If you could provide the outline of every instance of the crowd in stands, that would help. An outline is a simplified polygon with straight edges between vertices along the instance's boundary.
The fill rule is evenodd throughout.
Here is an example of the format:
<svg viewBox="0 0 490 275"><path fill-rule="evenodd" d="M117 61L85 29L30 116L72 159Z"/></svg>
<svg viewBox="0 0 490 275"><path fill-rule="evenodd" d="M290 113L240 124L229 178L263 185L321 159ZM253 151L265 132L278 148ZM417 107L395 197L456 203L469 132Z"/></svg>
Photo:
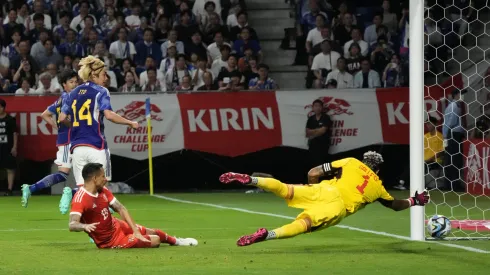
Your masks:
<svg viewBox="0 0 490 275"><path fill-rule="evenodd" d="M257 33L248 23L248 16L244 0L30 0L24 1L8 0L2 2L0 32L2 51L0 57L0 93L31 94L41 94L58 93L62 89L58 82L57 75L62 69L78 70L79 59L92 54L105 62L109 79L106 87L111 91L128 92L150 91L163 92L207 90L268 90L277 88L276 82L268 76L269 66L262 63L263 55Z"/></svg>

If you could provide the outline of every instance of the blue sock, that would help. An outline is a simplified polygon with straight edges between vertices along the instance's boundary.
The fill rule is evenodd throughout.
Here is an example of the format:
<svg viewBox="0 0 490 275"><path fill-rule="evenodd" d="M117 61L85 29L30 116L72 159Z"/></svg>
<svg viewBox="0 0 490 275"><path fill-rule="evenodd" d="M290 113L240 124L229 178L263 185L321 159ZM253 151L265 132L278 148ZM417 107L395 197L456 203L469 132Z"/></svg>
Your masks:
<svg viewBox="0 0 490 275"><path fill-rule="evenodd" d="M35 192L59 183L62 182L66 181L68 174L60 171L54 174L51 174L42 179L36 183L32 185L29 186L31 193Z"/></svg>
<svg viewBox="0 0 490 275"><path fill-rule="evenodd" d="M72 198L75 194L79 189L78 187L77 187L75 188L73 188L72 191Z"/></svg>

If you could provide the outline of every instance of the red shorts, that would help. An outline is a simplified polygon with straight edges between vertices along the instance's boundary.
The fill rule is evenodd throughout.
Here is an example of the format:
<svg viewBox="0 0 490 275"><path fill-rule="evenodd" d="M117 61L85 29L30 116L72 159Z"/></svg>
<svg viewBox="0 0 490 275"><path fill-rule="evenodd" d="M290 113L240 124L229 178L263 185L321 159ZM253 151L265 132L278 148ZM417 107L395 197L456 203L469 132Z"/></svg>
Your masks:
<svg viewBox="0 0 490 275"><path fill-rule="evenodd" d="M150 239L149 235L146 235L146 227L139 225L137 225L141 233L146 239L150 241L150 242L144 242L134 237L133 231L129 225L124 221L114 218L114 223L116 227L116 231L112 240L106 248L151 248L151 243Z"/></svg>

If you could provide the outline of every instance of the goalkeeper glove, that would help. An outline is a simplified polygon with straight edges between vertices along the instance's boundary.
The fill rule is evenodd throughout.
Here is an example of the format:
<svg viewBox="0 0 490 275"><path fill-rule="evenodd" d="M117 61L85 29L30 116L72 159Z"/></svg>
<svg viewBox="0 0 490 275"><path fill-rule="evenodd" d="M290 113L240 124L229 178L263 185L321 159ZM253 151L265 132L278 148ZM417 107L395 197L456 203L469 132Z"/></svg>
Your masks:
<svg viewBox="0 0 490 275"><path fill-rule="evenodd" d="M427 190L425 190L419 194L417 190L412 198L411 196L409 199L411 206L415 206L415 205L419 206L423 206L427 204L430 200L430 196Z"/></svg>

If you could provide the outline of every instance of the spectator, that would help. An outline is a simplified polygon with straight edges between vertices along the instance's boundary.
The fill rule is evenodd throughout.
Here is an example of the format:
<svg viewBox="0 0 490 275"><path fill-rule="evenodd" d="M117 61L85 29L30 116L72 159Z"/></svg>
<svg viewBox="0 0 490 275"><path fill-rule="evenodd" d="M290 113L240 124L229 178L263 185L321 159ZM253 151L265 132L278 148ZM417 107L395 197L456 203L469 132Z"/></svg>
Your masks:
<svg viewBox="0 0 490 275"><path fill-rule="evenodd" d="M155 67L151 67L146 70L148 80L146 82L142 87L142 91L149 92L160 92L164 91L163 84L162 84L160 79L157 79L157 71Z"/></svg>
<svg viewBox="0 0 490 275"><path fill-rule="evenodd" d="M380 79L379 74L375 71L371 69L371 65L369 59L365 58L361 60L361 71L357 72L354 77L354 87L357 88L374 88L381 87Z"/></svg>
<svg viewBox="0 0 490 275"><path fill-rule="evenodd" d="M120 28L118 34L119 32L118 37L119 37L118 41L112 42L109 49L109 53L113 55L116 59L116 63L120 64L121 63L123 59L127 59L128 58L132 60L134 60L134 55L136 54L136 50L134 45L131 41L127 41L127 30L124 28Z"/></svg>
<svg viewBox="0 0 490 275"><path fill-rule="evenodd" d="M123 0L122 7L120 5L120 9L119 9L124 15L125 16L129 16L131 13L131 9L133 1L131 0ZM120 1L119 3L121 3Z"/></svg>
<svg viewBox="0 0 490 275"><path fill-rule="evenodd" d="M219 15L216 13L212 13L209 17L209 21L207 25L205 25L202 29L203 33L204 41L207 44L211 44L213 41L214 37L217 32L221 33L226 37L228 37L228 30L225 26L221 25Z"/></svg>
<svg viewBox="0 0 490 275"><path fill-rule="evenodd" d="M161 61L159 70L164 76L168 70L174 67L177 55L177 52L175 44L168 44L167 53L167 57Z"/></svg>
<svg viewBox="0 0 490 275"><path fill-rule="evenodd" d="M84 45L84 53L87 55L94 55L93 52L95 51L95 47L98 41L99 36L96 30L93 29L89 31L89 32L87 40L85 40L85 39L81 41Z"/></svg>
<svg viewBox="0 0 490 275"><path fill-rule="evenodd" d="M70 28L74 30L78 31L84 28L85 27L85 23L84 21L85 17L89 16L92 17L93 21L93 25L97 25L97 21L95 16L91 14L89 14L89 4L87 1L83 1L79 3L80 9L80 14L74 17L71 22L70 24Z"/></svg>
<svg viewBox="0 0 490 275"><path fill-rule="evenodd" d="M148 83L149 79L148 73L148 69L156 67L156 63L154 59L150 56L148 56L145 61L145 71L141 72L139 78L139 85L142 87L146 85ZM161 71L157 71L156 73L156 77L161 83L160 87L163 87L165 84L165 76Z"/></svg>
<svg viewBox="0 0 490 275"><path fill-rule="evenodd" d="M390 63L386 65L386 67L383 72L382 79L384 83L384 87L388 88L389 87L399 87L403 86L404 82L403 75L401 72L402 68L401 67L399 55L393 54L391 58L391 62Z"/></svg>
<svg viewBox="0 0 490 275"><path fill-rule="evenodd" d="M330 118L324 111L323 101L318 99L313 102L312 106L312 110L313 114L308 118L305 129L305 135L308 140L308 147L310 158L311 163L310 167L315 167L324 163L327 163L329 159L330 135L330 130L332 122Z"/></svg>
<svg viewBox="0 0 490 275"><path fill-rule="evenodd" d="M312 51L313 46L318 44L322 42L325 39L330 39L330 37L323 38L321 32L325 26L325 19L322 15L318 14L316 18L316 28L313 29L309 31L307 37L306 41L306 45L305 45L307 53L311 53ZM311 64L311 59L309 63Z"/></svg>
<svg viewBox="0 0 490 275"><path fill-rule="evenodd" d="M221 68L217 77L218 84L220 88L220 89L229 86L230 80L232 75L236 73L239 73L237 65L237 56L235 55L229 55L226 66L225 66Z"/></svg>
<svg viewBox="0 0 490 275"><path fill-rule="evenodd" d="M19 6L17 6L17 12L16 23L24 25L25 28L25 22L27 18L28 16L29 18L29 8L27 4L25 3L24 3ZM7 24L9 21L9 20L8 16L4 18L3 24Z"/></svg>
<svg viewBox="0 0 490 275"><path fill-rule="evenodd" d="M243 74L245 79L244 84L245 82L246 86L245 88L248 89L248 85L253 78L259 77L258 64L257 59L255 56L251 56L248 61L248 63L244 70L240 70Z"/></svg>
<svg viewBox="0 0 490 275"><path fill-rule="evenodd" d="M392 34L397 32L398 25L398 21L396 13L392 13L391 11L391 7L390 0L384 0L382 5L383 13L383 19L382 24L386 26L387 26L388 29L391 34L392 32Z"/></svg>
<svg viewBox="0 0 490 275"><path fill-rule="evenodd" d="M19 29L12 32L11 40L12 42L7 46L4 47L1 54L9 59L13 59L15 57L19 55L19 45L21 40L22 34Z"/></svg>
<svg viewBox="0 0 490 275"><path fill-rule="evenodd" d="M25 21L25 26L27 30L33 30L35 26L32 22L37 20L33 17L37 16L42 15L42 25L40 26L50 30L52 29L52 25L51 16L47 14L45 14L44 9L44 1L40 0L39 0L33 3L33 5L34 13L27 17Z"/></svg>
<svg viewBox="0 0 490 275"><path fill-rule="evenodd" d="M226 45L231 48L230 44L226 42L224 42L224 37L223 33L218 31L219 32L215 32L214 37L214 43L210 44L207 48L207 50L209 54L210 59L210 63L211 65L213 61L221 58L221 46Z"/></svg>
<svg viewBox="0 0 490 275"><path fill-rule="evenodd" d="M185 44L185 52L187 56L191 56L193 52L194 53L200 58L198 59L203 59L207 60L208 58L207 48L206 47L202 41L201 33L197 30L192 34L191 38L191 42L187 44Z"/></svg>
<svg viewBox="0 0 490 275"><path fill-rule="evenodd" d="M102 35L102 32L98 26L94 26L94 22L92 17L88 16L87 15L84 19L84 28L81 29L78 34L79 34L79 38L81 41L81 43L87 43L87 41L91 40L90 37L90 32L95 32L96 36L95 35L95 39L91 39L97 41L100 36L101 39Z"/></svg>
<svg viewBox="0 0 490 275"><path fill-rule="evenodd" d="M245 55L243 57L239 58L238 65L239 71L243 73L246 69L248 66L248 62L251 58L253 56L253 51L252 49L248 47L244 47L244 51Z"/></svg>
<svg viewBox="0 0 490 275"><path fill-rule="evenodd" d="M155 39L157 43L162 44L168 39L170 35L171 27L169 23L169 18L167 17L162 17L164 16L160 17L156 24L156 26ZM176 38L174 39L177 39L177 35Z"/></svg>
<svg viewBox="0 0 490 275"><path fill-rule="evenodd" d="M57 89L62 90L62 86L61 86L57 75L58 71L58 67L56 64L52 63L51 63L46 66L46 72L48 72L52 75L51 83L52 81L51 86L54 87L55 91ZM38 88L40 84L40 79L38 82Z"/></svg>
<svg viewBox="0 0 490 275"><path fill-rule="evenodd" d="M127 72L132 72L134 75L135 83L139 85L140 81L138 76L136 73L135 66L133 62L129 59L124 59L122 62L121 68L120 72L116 75L118 84L118 87L122 86L125 82L125 77Z"/></svg>
<svg viewBox="0 0 490 275"><path fill-rule="evenodd" d="M10 78L8 72L8 66L5 66L0 63L0 94L5 93L10 93L11 86L10 85ZM0 59L5 57L1 55Z"/></svg>
<svg viewBox="0 0 490 275"><path fill-rule="evenodd" d="M244 78L243 77L238 70L232 72L228 75L230 76L223 79L223 85L218 89L221 91L237 91L244 90L244 84L240 81Z"/></svg>
<svg viewBox="0 0 490 275"><path fill-rule="evenodd" d="M42 29L39 36L39 41L38 41L32 45L30 52L30 54L38 63L39 65L39 61L41 57L46 55L46 50L44 44L49 38L52 44L52 40L50 38L50 34L49 34L48 30L44 29ZM53 48L52 50L53 52L57 52L57 50Z"/></svg>
<svg viewBox="0 0 490 275"><path fill-rule="evenodd" d="M85 2L91 1L89 0L78 0L76 1L79 2L74 5L73 4L72 11L73 16L76 16L80 14L82 7L83 9L82 4ZM88 10L90 10L94 11L95 9L94 5L91 3L89 3Z"/></svg>
<svg viewBox="0 0 490 275"><path fill-rule="evenodd" d="M220 14L222 9L221 6L221 2L218 0L196 0L194 3L193 7L192 12L197 18L202 17L200 18L206 17L207 13L207 6L209 9L210 3L214 6L214 12Z"/></svg>
<svg viewBox="0 0 490 275"><path fill-rule="evenodd" d="M458 35L462 38L466 34L468 30L468 23L471 19L475 11L474 4L474 0L445 0L445 7L448 7L445 15L449 14L449 18L453 23L453 25L459 26L459 30L457 31ZM456 32L456 31L453 26L453 31Z"/></svg>
<svg viewBox="0 0 490 275"><path fill-rule="evenodd" d="M340 46L345 45L351 38L351 32L354 27L353 22L353 16L350 12L345 12L342 19L342 24L337 25L334 30L334 34L335 40Z"/></svg>
<svg viewBox="0 0 490 275"><path fill-rule="evenodd" d="M231 52L231 48L227 45L224 45L220 47L221 58L213 61L211 68L212 73L213 71L213 76L216 78L219 74L222 68L227 66L228 64L228 60Z"/></svg>
<svg viewBox="0 0 490 275"><path fill-rule="evenodd" d="M127 16L126 15L125 21L128 26L132 29L134 29L140 26L141 24L140 14L141 12L141 5L138 3L133 3L131 10L131 15Z"/></svg>
<svg viewBox="0 0 490 275"><path fill-rule="evenodd" d="M178 11L173 14L175 14L174 19L173 25L174 27L180 24L181 22L182 13L185 11L189 17L189 25L194 25L198 28L198 24L195 15L190 11L189 6L187 2L182 1L179 6Z"/></svg>
<svg viewBox="0 0 490 275"><path fill-rule="evenodd" d="M20 33L24 33L25 29L24 25L17 23L17 10L13 8L9 10L7 18L8 20L7 24L3 24L3 33L0 32L0 37L4 40L2 44L3 45L8 45L12 43L13 42L12 37L15 31L20 31Z"/></svg>
<svg viewBox="0 0 490 275"><path fill-rule="evenodd" d="M30 30L27 31L27 36L31 38L30 39L31 45L39 41L39 37L41 32L46 29L43 25L44 20L43 22L44 15L42 14L35 14L33 18L34 22L34 28Z"/></svg>
<svg viewBox="0 0 490 275"><path fill-rule="evenodd" d="M49 64L53 63L57 65L57 66L61 66L63 63L63 59L61 55L56 51L55 50L53 40L49 38L47 38L44 42L44 55L39 55L36 60L38 63L41 69L42 69L46 68Z"/></svg>
<svg viewBox="0 0 490 275"><path fill-rule="evenodd" d="M21 84L20 88L18 88L15 92L16 95L23 95L27 94L31 95L39 94L37 91L32 88L30 80L26 78L24 78L19 81Z"/></svg>
<svg viewBox="0 0 490 275"><path fill-rule="evenodd" d="M73 71L78 72L80 69L79 63L81 59L79 58L81 57L74 57L73 61L72 62L72 70L75 70ZM80 83L84 83L82 82L80 81Z"/></svg>
<svg viewBox="0 0 490 275"><path fill-rule="evenodd" d="M374 45L375 47L374 51L371 54L371 61L375 70L380 73L384 72L385 69L388 64L391 60L394 53L394 51L387 42L387 38L383 35L378 37L378 42Z"/></svg>
<svg viewBox="0 0 490 275"><path fill-rule="evenodd" d="M215 82L214 84L213 77L214 79L212 72L208 71L207 71L203 73L202 77L204 84L197 89L199 91L214 91L218 90L219 87L218 86Z"/></svg>
<svg viewBox="0 0 490 275"><path fill-rule="evenodd" d="M63 58L63 64L60 69L61 70L73 69L72 68L72 64L74 57L70 55L64 55Z"/></svg>
<svg viewBox="0 0 490 275"><path fill-rule="evenodd" d="M191 91L193 90L193 86L191 84L191 76L187 75L184 75L182 78L180 85L178 85L175 89L175 91Z"/></svg>
<svg viewBox="0 0 490 275"><path fill-rule="evenodd" d="M56 86L52 85L52 75L48 72L43 72L39 77L40 81L40 85L39 85L37 90L36 91L37 94L45 94L60 93L60 88L59 84Z"/></svg>
<svg viewBox="0 0 490 275"><path fill-rule="evenodd" d="M118 92L117 86L117 82L115 79L115 75L113 71L108 70L108 69L106 66L107 79L105 83L105 87L109 90L110 93L117 92ZM112 84L116 83L115 84L115 85ZM109 73L111 72L112 74Z"/></svg>
<svg viewBox="0 0 490 275"><path fill-rule="evenodd" d="M269 68L270 67L265 64L259 64L258 67L258 71L259 77L250 80L248 84L249 89L252 90L273 90L278 89L277 85L273 79L269 77L268 72L269 74Z"/></svg>
<svg viewBox="0 0 490 275"><path fill-rule="evenodd" d="M316 19L318 15L320 15L324 16L325 20L325 24L328 24L329 22L327 14L321 11L320 10L318 6L317 1L309 1L310 9L310 11L303 15L301 20L301 24L303 27L305 33L307 34L308 32L316 27Z"/></svg>
<svg viewBox="0 0 490 275"><path fill-rule="evenodd" d="M245 56L244 51L246 47L251 48L253 52L253 54L257 56L259 61L262 60L262 51L259 42L255 40L251 40L251 35L250 37L251 30L247 27L243 27L241 30L241 39L237 40L233 43L233 48L238 57L242 57Z"/></svg>
<svg viewBox="0 0 490 275"><path fill-rule="evenodd" d="M170 42L173 46L174 44L178 53L179 54L184 54L184 44L182 41L178 41L177 38L178 38L178 34L176 30L171 30L169 33L168 40L162 44L161 48L162 56L164 59L166 57L167 53L167 48Z"/></svg>
<svg viewBox="0 0 490 275"><path fill-rule="evenodd" d="M124 85L123 85L119 88L119 92L126 93L130 92L132 93L141 91L141 89L137 83L136 85L135 77L135 73L131 71L127 71L124 76L125 81Z"/></svg>
<svg viewBox="0 0 490 275"><path fill-rule="evenodd" d="M66 42L59 45L58 48L59 53L64 56L69 55L79 57L83 57L84 55L84 49L81 43L79 43L76 39L76 33L73 29L69 29L66 34Z"/></svg>
<svg viewBox="0 0 490 275"><path fill-rule="evenodd" d="M29 42L27 41L21 41L19 44L19 55L15 56L14 58L10 60L10 67L12 75L15 74L16 71L20 70L21 65L26 61L29 66L29 73L32 70L33 73L40 71L40 70L36 61L29 54ZM35 81L31 82L31 86L35 86ZM20 77L16 80L13 81L16 82L20 79Z"/></svg>
<svg viewBox="0 0 490 275"><path fill-rule="evenodd" d="M166 86L165 91L174 91L178 86L182 85L182 80L184 76L190 76L192 72L187 69L186 64L186 60L185 55L179 54L176 60L175 65L174 67L169 69L166 73L165 78L166 82ZM191 79L189 80L189 84L190 86Z"/></svg>
<svg viewBox="0 0 490 275"><path fill-rule="evenodd" d="M197 64L197 66L193 75L191 76L193 77L192 82L194 89L195 90L204 85L204 79L203 77L204 73L208 72L212 74L212 71L208 69L207 63L207 59L199 58Z"/></svg>
<svg viewBox="0 0 490 275"><path fill-rule="evenodd" d="M339 5L337 11L338 9L338 13L332 20L332 28L334 29L339 26L343 24L343 18L346 13L348 13L348 6L346 1L342 1ZM356 17L352 17L352 15L351 13L352 23L354 25L358 24L357 23ZM348 35L350 32L349 30Z"/></svg>
<svg viewBox="0 0 490 275"><path fill-rule="evenodd" d="M337 81L335 79L331 79L327 81L325 85L325 88L328 89L337 89L337 85L338 85Z"/></svg>
<svg viewBox="0 0 490 275"><path fill-rule="evenodd" d="M108 67L112 67L115 65L115 61L114 59L109 53L104 42L104 41L99 40L95 45L94 50L92 54L96 57L102 60ZM115 81L115 78L112 80Z"/></svg>
<svg viewBox="0 0 490 275"><path fill-rule="evenodd" d="M237 5L237 7L234 12L229 14L227 17L226 21L226 25L230 30L234 27L238 25L238 20L237 18L239 14L243 11L243 9L241 5Z"/></svg>
<svg viewBox="0 0 490 275"><path fill-rule="evenodd" d="M249 35L251 40L259 41L258 37L255 30L252 28L248 26L248 15L246 12L242 11L237 14L237 22L238 24L230 29L230 35L229 40L233 42L236 40L240 39L241 32L244 27L248 27L249 29Z"/></svg>
<svg viewBox="0 0 490 275"><path fill-rule="evenodd" d="M362 40L362 35L361 30L357 27L353 27L351 31L351 38L353 39L345 43L344 48L344 57L348 58L350 54L349 51L350 45L355 42L359 45L361 52L360 52L362 56L366 56L368 54L369 50L369 46L367 42Z"/></svg>
<svg viewBox="0 0 490 275"><path fill-rule="evenodd" d="M68 13L66 12L61 12L59 16L58 25L54 27L53 32L54 41L58 44L66 42L66 37L67 33L70 28L70 17Z"/></svg>
<svg viewBox="0 0 490 275"><path fill-rule="evenodd" d="M154 36L153 33L153 29L147 28L144 33L143 41L136 43L136 53L135 62L137 66L142 67L144 66L147 57L152 57L157 64L161 63L162 57L162 53L160 49L160 45L153 41Z"/></svg>
<svg viewBox="0 0 490 275"><path fill-rule="evenodd" d="M336 82L336 88L342 89L347 88L353 88L354 86L353 80L353 76L349 73L346 71L346 66L347 60L343 57L339 57L337 60L337 68L331 72L327 75L325 83L327 83L328 84L330 80L335 80Z"/></svg>
<svg viewBox="0 0 490 275"><path fill-rule="evenodd" d="M200 26L201 30L204 34L205 31L205 27L209 24L209 17L213 14L217 14L215 11L216 7L215 3L211 1L207 1L205 4L203 12L199 14L195 14L195 15L197 18L198 25Z"/></svg>
<svg viewBox="0 0 490 275"><path fill-rule="evenodd" d="M374 15L373 20L373 24L369 26L365 29L364 36L364 41L366 41L369 46L377 42L377 37L378 39L377 32L377 28L378 28L382 25L383 19L383 15L382 13L378 13Z"/></svg>
<svg viewBox="0 0 490 275"><path fill-rule="evenodd" d="M2 138L0 144L0 169L7 169L7 177L8 187L7 191L6 196L11 196L13 188L15 176L17 151L18 145L18 132L17 128L16 119L8 114L6 111L6 101L0 98L0 133L2 133Z"/></svg>
<svg viewBox="0 0 490 275"><path fill-rule="evenodd" d="M322 52L315 56L312 63L311 69L316 79L315 82L315 88L319 88L323 87L324 83L323 81L328 74L330 72L336 69L337 60L342 56L338 52L331 51L330 40L324 40L321 45L322 49Z"/></svg>
<svg viewBox="0 0 490 275"><path fill-rule="evenodd" d="M179 24L173 28L177 31L178 36L178 40L184 42L185 46L193 42L190 39L194 33L198 32L199 30L198 26L194 24L190 21L191 17L191 15L190 11L186 10L181 13L180 24Z"/></svg>
<svg viewBox="0 0 490 275"><path fill-rule="evenodd" d="M409 11L408 7L402 10L402 17L399 22L398 29L399 27L400 37L400 55L404 56L408 55L409 39Z"/></svg>

